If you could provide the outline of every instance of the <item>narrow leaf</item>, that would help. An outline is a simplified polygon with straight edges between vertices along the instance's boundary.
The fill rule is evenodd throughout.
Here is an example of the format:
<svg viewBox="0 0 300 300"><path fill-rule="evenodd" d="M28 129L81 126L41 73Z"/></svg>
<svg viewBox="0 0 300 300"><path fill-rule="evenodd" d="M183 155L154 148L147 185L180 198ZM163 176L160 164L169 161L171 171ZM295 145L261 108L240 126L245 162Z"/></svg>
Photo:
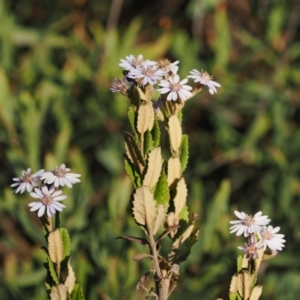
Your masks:
<svg viewBox="0 0 300 300"><path fill-rule="evenodd" d="M175 153L178 153L179 148L181 143L182 133L182 131L180 123L177 116L176 115L172 115L169 119L168 123L169 129L170 143L172 148Z"/></svg>
<svg viewBox="0 0 300 300"><path fill-rule="evenodd" d="M68 271L68 275L66 279L65 283L64 283L67 289L69 294L71 294L75 286L76 279L75 274L70 263L70 258L68 261L68 268L67 266Z"/></svg>
<svg viewBox="0 0 300 300"><path fill-rule="evenodd" d="M175 181L180 179L181 177L181 170L180 161L178 157L170 157L168 161L168 171L167 175L168 179L168 185L171 186Z"/></svg>
<svg viewBox="0 0 300 300"><path fill-rule="evenodd" d="M126 155L124 155L124 160L125 170L130 179L135 187L139 187L141 184L141 178L139 173L136 169L132 162L130 161Z"/></svg>
<svg viewBox="0 0 300 300"><path fill-rule="evenodd" d="M181 168L181 172L185 172L184 171L186 168L189 156L189 148L188 139L188 135L184 134L182 137L180 148L180 156Z"/></svg>
<svg viewBox="0 0 300 300"><path fill-rule="evenodd" d="M60 233L58 229L55 230L49 234L48 238L48 242L49 254L52 261L57 264L60 264L63 259L63 246L62 239Z"/></svg>
<svg viewBox="0 0 300 300"><path fill-rule="evenodd" d="M238 275L236 274L234 275L233 276L231 282L229 291L231 292L229 293L237 293L238 289Z"/></svg>
<svg viewBox="0 0 300 300"><path fill-rule="evenodd" d="M136 221L138 223L142 225L147 225L148 230L153 232L153 223L156 217L157 212L156 211L156 203L154 199L154 197L149 188L150 187L143 186L141 187L136 189L136 191L134 195L133 206L133 214Z"/></svg>
<svg viewBox="0 0 300 300"><path fill-rule="evenodd" d="M173 225L175 226L170 226L164 230L164 232L157 238L156 242L158 242L164 238L166 236L172 231L177 231L178 227L179 228L181 227L178 225Z"/></svg>
<svg viewBox="0 0 300 300"><path fill-rule="evenodd" d="M71 252L71 242L69 234L66 228L61 227L59 230L63 244L63 259L67 256L69 256Z"/></svg>
<svg viewBox="0 0 300 300"><path fill-rule="evenodd" d="M253 289L249 300L258 300L262 293L262 288L264 287L260 286L255 286Z"/></svg>
<svg viewBox="0 0 300 300"><path fill-rule="evenodd" d="M80 284L76 284L70 296L71 300L83 300L85 299L83 293L82 286Z"/></svg>
<svg viewBox="0 0 300 300"><path fill-rule="evenodd" d="M162 204L157 207L157 213L156 218L154 224L153 234L157 234L156 233L158 230L164 223L166 215L166 211L164 205Z"/></svg>
<svg viewBox="0 0 300 300"><path fill-rule="evenodd" d="M140 244L147 245L149 244L147 240L143 238L128 236L120 236L115 239L123 239L135 242Z"/></svg>
<svg viewBox="0 0 300 300"><path fill-rule="evenodd" d="M53 286L50 295L50 299L53 300L67 300L67 291L66 287L62 284L58 284L60 285Z"/></svg>
<svg viewBox="0 0 300 300"><path fill-rule="evenodd" d="M162 171L155 189L154 196L157 203L158 204L164 204L164 205L167 210L169 206L170 194L170 193L168 185L167 177L164 171Z"/></svg>
<svg viewBox="0 0 300 300"><path fill-rule="evenodd" d="M139 253L135 255L134 255L133 259L134 261L138 261L144 258L153 258L153 255L152 255L145 253Z"/></svg>
<svg viewBox="0 0 300 300"><path fill-rule="evenodd" d="M162 160L161 149L162 148L159 147L155 148L150 152L148 156L147 167L147 171L143 181L143 185L147 186L151 189L154 187L158 180L161 172L162 166Z"/></svg>
<svg viewBox="0 0 300 300"><path fill-rule="evenodd" d="M154 124L152 131L151 130L153 141L153 147L155 147L159 146L160 142L160 138L161 134L159 124L157 118L158 117L155 117Z"/></svg>
<svg viewBox="0 0 300 300"><path fill-rule="evenodd" d="M138 110L137 129L140 134L144 134L146 131L147 130L151 131L153 127L154 123L154 112L152 102L148 102L145 104L140 105L139 109Z"/></svg>
<svg viewBox="0 0 300 300"><path fill-rule="evenodd" d="M144 143L144 150L145 154L146 154L151 151L154 147L154 145L151 133L148 129L145 134Z"/></svg>
<svg viewBox="0 0 300 300"><path fill-rule="evenodd" d="M188 193L186 185L184 178L181 178L177 184L176 191L176 195L174 199L175 215L176 218L179 219L179 215L185 204L187 200L187 195Z"/></svg>

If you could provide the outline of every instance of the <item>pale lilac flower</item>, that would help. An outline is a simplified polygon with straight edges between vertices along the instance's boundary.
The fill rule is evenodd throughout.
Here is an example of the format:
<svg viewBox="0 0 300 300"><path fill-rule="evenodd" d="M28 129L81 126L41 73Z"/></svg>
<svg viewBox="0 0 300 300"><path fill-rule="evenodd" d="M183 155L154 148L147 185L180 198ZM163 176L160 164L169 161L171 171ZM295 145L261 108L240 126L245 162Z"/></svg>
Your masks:
<svg viewBox="0 0 300 300"><path fill-rule="evenodd" d="M127 94L127 90L130 85L130 84L127 80L125 76L124 76L122 80L116 79L114 79L112 85L110 89L113 92L120 92L125 95Z"/></svg>
<svg viewBox="0 0 300 300"><path fill-rule="evenodd" d="M222 86L218 83L212 80L213 77L209 75L206 71L204 73L203 71L201 72L195 69L189 72L193 75L189 75L188 77L194 79L194 82L198 82L203 85L206 85L209 89L209 93L212 94L217 93L217 91L216 87L220 87Z"/></svg>
<svg viewBox="0 0 300 300"><path fill-rule="evenodd" d="M168 80L162 80L159 84L162 88L158 89L158 93L164 94L168 93L167 100L170 101L172 100L175 101L179 98L184 101L192 97L192 93L189 91L193 88L184 84L186 84L188 80L187 78L181 81L180 80L179 75L174 75L174 77L169 77Z"/></svg>
<svg viewBox="0 0 300 300"><path fill-rule="evenodd" d="M38 217L41 217L45 212L46 211L47 216L50 217L56 213L56 211L62 211L64 207L66 206L57 201L61 201L67 198L68 197L64 195L60 196L62 192L61 190L55 190L55 188L53 185L48 191L48 186L44 185L40 188L42 189L36 188L35 187L34 192L29 193L33 198L37 198L41 201L28 203L31 208L30 211L38 211Z"/></svg>
<svg viewBox="0 0 300 300"><path fill-rule="evenodd" d="M243 250L246 254L247 259L250 260L251 258L253 259L257 259L258 257L257 249L258 251L264 247L263 243L259 242L256 242L254 235L252 235L248 242L249 243L245 243L245 248L241 247L238 247L238 249Z"/></svg>
<svg viewBox="0 0 300 300"><path fill-rule="evenodd" d="M267 227L268 226L263 226L262 230L260 231L259 235L264 243L265 245L265 249L267 246L273 251L282 250L283 247L285 247L284 243L286 242L283 234L278 234L280 227L278 227L272 228L274 227L270 225Z"/></svg>
<svg viewBox="0 0 300 300"><path fill-rule="evenodd" d="M52 172L46 172L41 176L41 180L44 180L44 183L48 184L52 184L53 183L55 187L61 186L65 186L65 185L70 188L73 186L71 185L81 181L79 180L81 179L76 178L81 176L80 174L68 173L71 170L68 168L66 168L65 164L61 164L60 166L55 168L56 169Z"/></svg>
<svg viewBox="0 0 300 300"><path fill-rule="evenodd" d="M158 81L162 80L163 76L167 73L166 72L160 69L155 65L148 65L144 62L141 67L135 69L131 69L127 75L127 77L131 78L135 80L143 86L148 85L146 84L155 85Z"/></svg>
<svg viewBox="0 0 300 300"><path fill-rule="evenodd" d="M259 233L264 225L267 225L270 221L267 216L262 216L262 212L261 211L255 214L253 217L242 212L234 211L235 215L241 220L231 221L229 222L234 225L230 227L230 233L232 233L236 232L237 236L241 235L244 233L245 238L246 237L251 233Z"/></svg>
<svg viewBox="0 0 300 300"><path fill-rule="evenodd" d="M31 192L34 186L35 187L39 184L37 183L40 179L40 178L44 171L44 169L41 170L33 174L31 174L31 168L28 168L27 171L23 170L22 172L22 176L19 178L13 178L13 182L14 181L16 182L12 184L11 187L17 187L14 191L14 193L22 193L26 190L29 192Z"/></svg>
<svg viewBox="0 0 300 300"><path fill-rule="evenodd" d="M128 55L130 56L126 56L126 59L121 59L121 63L118 65L120 66L124 69L128 71L133 71L131 70L142 68L143 64L146 66L151 66L156 65L156 62L148 60L145 60L144 62L143 55L138 55L138 57L136 58L132 55Z"/></svg>

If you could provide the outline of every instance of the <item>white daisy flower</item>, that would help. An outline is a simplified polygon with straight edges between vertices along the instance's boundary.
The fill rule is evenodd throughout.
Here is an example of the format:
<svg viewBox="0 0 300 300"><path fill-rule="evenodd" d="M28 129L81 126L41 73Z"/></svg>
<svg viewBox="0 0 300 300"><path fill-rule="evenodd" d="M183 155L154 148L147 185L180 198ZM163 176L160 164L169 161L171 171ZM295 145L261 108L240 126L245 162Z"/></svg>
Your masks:
<svg viewBox="0 0 300 300"><path fill-rule="evenodd" d="M65 186L65 185L70 188L73 186L71 185L81 181L78 177L82 176L80 174L68 173L70 170L70 168L66 168L65 164L61 164L60 166L55 168L56 169L52 172L46 172L41 176L41 180L44 180L45 185L46 184L54 184L55 187L61 186Z"/></svg>
<svg viewBox="0 0 300 300"><path fill-rule="evenodd" d="M151 66L156 65L156 62L148 60L145 60L144 62L143 55L138 55L138 57L136 58L132 55L128 55L130 56L126 56L126 59L121 59L121 63L118 65L120 66L124 69L128 71L130 71L134 69L138 69L143 67L143 64L147 66Z"/></svg>
<svg viewBox="0 0 300 300"><path fill-rule="evenodd" d="M28 204L31 208L30 211L38 211L38 217L41 217L45 212L46 211L47 216L50 217L56 213L56 211L62 211L66 206L57 201L61 201L67 198L68 197L64 195L60 196L62 192L61 190L55 190L55 187L53 186L48 190L48 186L42 185L41 189L37 188L33 189L35 190L29 194L34 198L40 199L40 201L36 202L32 202Z"/></svg>
<svg viewBox="0 0 300 300"><path fill-rule="evenodd" d="M278 227L272 228L274 227L270 225L267 227L268 226L263 226L262 231L261 229L259 236L260 234L261 239L264 243L265 244L265 248L268 247L273 251L282 250L283 247L285 247L284 243L286 242L283 234L278 234L280 227Z"/></svg>
<svg viewBox="0 0 300 300"><path fill-rule="evenodd" d="M133 69L131 69L127 75L127 77L131 78L137 81L140 85L144 86L148 84L153 85L155 85L158 81L162 80L163 76L167 73L166 72L160 69L155 65L150 65L150 66L144 63L143 63L141 68Z"/></svg>
<svg viewBox="0 0 300 300"><path fill-rule="evenodd" d="M259 233L264 225L267 225L270 221L267 216L262 216L262 212L261 211L255 214L253 217L242 212L234 211L235 215L241 220L231 221L229 222L234 225L230 227L230 233L234 233L235 231L237 236L244 234L245 237L249 236L250 233Z"/></svg>
<svg viewBox="0 0 300 300"><path fill-rule="evenodd" d="M201 72L195 69L191 71L190 70L190 74L193 74L188 76L188 78L190 78L194 79L194 82L198 82L203 85L206 85L209 89L209 93L212 94L217 93L217 91L216 87L220 87L222 86L218 83L212 80L213 76L211 76L205 71L204 73L203 71Z"/></svg>
<svg viewBox="0 0 300 300"><path fill-rule="evenodd" d="M193 88L184 84L186 84L188 80L187 78L181 81L180 80L179 75L174 75L174 77L169 77L168 80L162 80L159 84L162 88L158 89L158 93L164 94L168 93L167 100L170 101L172 100L175 101L179 98L183 101L188 99L192 97L192 93L189 91Z"/></svg>
<svg viewBox="0 0 300 300"><path fill-rule="evenodd" d="M31 192L33 188L34 187L38 186L38 183L37 183L40 179L40 178L44 171L44 169L41 170L33 174L31 174L31 168L28 168L27 171L23 170L22 172L22 176L19 178L13 178L13 182L14 180L16 182L12 184L11 187L17 187L14 191L14 193L24 193L25 189L26 190L29 192Z"/></svg>

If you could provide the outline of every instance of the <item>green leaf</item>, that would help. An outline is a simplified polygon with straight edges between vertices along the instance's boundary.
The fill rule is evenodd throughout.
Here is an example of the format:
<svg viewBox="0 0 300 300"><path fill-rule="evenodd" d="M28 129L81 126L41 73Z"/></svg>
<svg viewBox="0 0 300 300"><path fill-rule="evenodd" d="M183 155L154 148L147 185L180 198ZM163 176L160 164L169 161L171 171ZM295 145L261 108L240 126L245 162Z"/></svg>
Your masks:
<svg viewBox="0 0 300 300"><path fill-rule="evenodd" d="M134 136L137 142L138 140L139 142L139 136L137 131L136 130L136 113L133 106L130 106L128 109L128 117L132 130L134 134Z"/></svg>
<svg viewBox="0 0 300 300"><path fill-rule="evenodd" d="M153 147L155 147L159 146L160 142L160 138L161 134L158 119L157 121L157 117L155 117L154 124L153 128L151 134L152 132L153 143Z"/></svg>
<svg viewBox="0 0 300 300"><path fill-rule="evenodd" d="M136 170L135 167L128 157L125 154L124 157L125 170L127 174L130 178L133 184L136 188L140 186L141 186L141 178L139 174Z"/></svg>
<svg viewBox="0 0 300 300"><path fill-rule="evenodd" d="M181 170L183 173L186 168L189 156L189 146L188 135L184 134L182 137L180 148L180 154Z"/></svg>
<svg viewBox="0 0 300 300"><path fill-rule="evenodd" d="M44 262L44 267L45 267L47 271L47 275L46 282L47 283L51 286L54 284L52 283L59 284L59 279L57 275L55 266L50 257L46 248L42 247L43 250L45 251L46 257L47 262L45 264Z"/></svg>
<svg viewBox="0 0 300 300"><path fill-rule="evenodd" d="M151 151L154 147L154 143L152 137L151 132L147 130L145 133L145 141L144 148L145 154L146 154Z"/></svg>
<svg viewBox="0 0 300 300"><path fill-rule="evenodd" d="M188 206L185 204L181 211L179 215L179 220L185 220L187 223L189 219L189 215Z"/></svg>
<svg viewBox="0 0 300 300"><path fill-rule="evenodd" d="M63 244L63 258L70 255L71 253L71 242L69 234L67 230L67 229L62 227L62 228L59 229Z"/></svg>
<svg viewBox="0 0 300 300"><path fill-rule="evenodd" d="M85 299L83 293L82 286L80 284L76 284L70 296L70 299L73 300L83 300Z"/></svg>
<svg viewBox="0 0 300 300"><path fill-rule="evenodd" d="M156 199L157 204L163 204L167 210L169 206L170 194L167 179L167 177L164 171L162 171L155 189L154 195L155 201Z"/></svg>

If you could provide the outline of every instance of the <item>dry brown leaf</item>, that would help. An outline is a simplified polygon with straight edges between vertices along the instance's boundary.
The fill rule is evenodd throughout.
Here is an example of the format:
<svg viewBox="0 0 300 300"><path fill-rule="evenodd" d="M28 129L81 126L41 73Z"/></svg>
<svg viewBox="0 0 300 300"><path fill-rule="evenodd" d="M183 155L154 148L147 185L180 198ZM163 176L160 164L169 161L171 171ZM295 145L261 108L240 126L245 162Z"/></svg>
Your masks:
<svg viewBox="0 0 300 300"><path fill-rule="evenodd" d="M68 265L68 276L65 281L65 283L64 283L70 295L73 290L75 285L76 279L75 274L70 263L70 259L69 258Z"/></svg>
<svg viewBox="0 0 300 300"><path fill-rule="evenodd" d="M141 105L140 106L138 110L137 129L139 133L144 134L147 130L151 131L153 127L154 123L154 111L153 106L151 101Z"/></svg>
<svg viewBox="0 0 300 300"><path fill-rule="evenodd" d="M165 206L162 204L160 204L157 208L157 213L156 218L154 224L153 234L157 234L156 233L161 226L163 226L165 220L166 214Z"/></svg>

